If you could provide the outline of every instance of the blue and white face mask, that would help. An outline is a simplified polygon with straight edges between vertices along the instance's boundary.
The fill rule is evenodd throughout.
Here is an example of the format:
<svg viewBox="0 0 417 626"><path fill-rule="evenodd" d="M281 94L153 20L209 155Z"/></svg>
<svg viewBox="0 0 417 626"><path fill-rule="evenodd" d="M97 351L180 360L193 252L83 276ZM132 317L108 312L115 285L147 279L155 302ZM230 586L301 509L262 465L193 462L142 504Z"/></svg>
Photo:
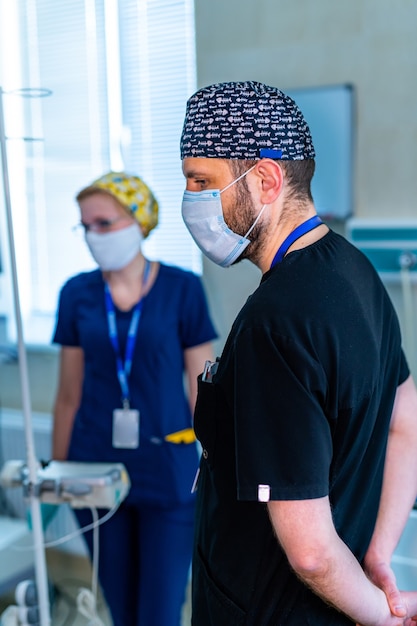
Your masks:
<svg viewBox="0 0 417 626"><path fill-rule="evenodd" d="M228 267L235 262L251 242L248 237L258 221L267 205L264 205L247 233L243 236L236 233L229 228L224 220L221 198L221 194L249 173L256 166L253 166L246 172L221 190L211 189L197 192L185 191L183 196L182 207L182 217L192 237L200 249L210 260L223 267Z"/></svg>

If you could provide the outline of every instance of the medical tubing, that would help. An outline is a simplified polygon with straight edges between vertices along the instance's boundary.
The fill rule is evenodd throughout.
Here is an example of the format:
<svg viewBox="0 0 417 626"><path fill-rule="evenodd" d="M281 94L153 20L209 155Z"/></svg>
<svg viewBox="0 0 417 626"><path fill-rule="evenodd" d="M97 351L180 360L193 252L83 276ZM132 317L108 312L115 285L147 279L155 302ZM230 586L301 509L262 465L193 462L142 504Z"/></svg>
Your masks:
<svg viewBox="0 0 417 626"><path fill-rule="evenodd" d="M98 580L99 550L99 519L97 509L94 507L90 507L93 519L93 547L92 570L92 587L91 591L85 588L81 588L77 596L77 608L80 613L89 619L88 626L105 626L97 614L97 602Z"/></svg>

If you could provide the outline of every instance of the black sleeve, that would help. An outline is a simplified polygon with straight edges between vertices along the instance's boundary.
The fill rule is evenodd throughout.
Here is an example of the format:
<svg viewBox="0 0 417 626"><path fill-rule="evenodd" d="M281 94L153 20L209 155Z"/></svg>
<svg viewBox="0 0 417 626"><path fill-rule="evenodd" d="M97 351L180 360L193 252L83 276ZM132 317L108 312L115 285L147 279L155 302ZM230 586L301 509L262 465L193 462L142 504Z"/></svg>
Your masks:
<svg viewBox="0 0 417 626"><path fill-rule="evenodd" d="M270 499L279 500L306 499L326 496L329 490L328 479L332 453L332 441L329 425L323 410L327 386L326 376L321 366L304 348L287 337L277 335L269 332L262 327L248 329L238 336L235 348L235 415L238 491L239 499L258 500L259 485L269 485Z"/></svg>

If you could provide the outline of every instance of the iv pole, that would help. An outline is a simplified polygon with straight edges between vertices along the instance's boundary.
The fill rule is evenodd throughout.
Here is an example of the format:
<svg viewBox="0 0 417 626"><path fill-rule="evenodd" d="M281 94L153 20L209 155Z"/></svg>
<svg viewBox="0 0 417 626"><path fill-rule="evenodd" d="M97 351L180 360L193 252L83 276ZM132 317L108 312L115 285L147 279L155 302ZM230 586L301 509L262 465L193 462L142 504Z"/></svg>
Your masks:
<svg viewBox="0 0 417 626"><path fill-rule="evenodd" d="M7 219L7 227L11 266L14 304L17 332L19 364L22 390L22 400L25 428L26 451L29 479L29 495L34 543L36 583L40 616L40 626L50 626L50 610L44 540L39 495L36 488L38 464L35 451L32 423L30 393L26 353L23 335L22 320L20 304L15 250L10 195L3 103L3 94L7 94L0 85L0 140L2 171L5 203ZM21 90L20 94L30 97L49 95L49 90L29 90Z"/></svg>

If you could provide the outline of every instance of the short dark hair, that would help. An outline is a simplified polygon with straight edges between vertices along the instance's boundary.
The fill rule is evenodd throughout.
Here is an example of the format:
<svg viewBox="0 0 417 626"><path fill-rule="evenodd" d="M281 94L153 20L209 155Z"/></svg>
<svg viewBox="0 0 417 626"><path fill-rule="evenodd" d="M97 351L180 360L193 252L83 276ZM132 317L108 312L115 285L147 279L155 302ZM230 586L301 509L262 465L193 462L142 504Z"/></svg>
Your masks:
<svg viewBox="0 0 417 626"><path fill-rule="evenodd" d="M276 160L283 170L290 189L288 200L295 200L301 203L308 201L313 201L311 190L311 183L315 169L315 163L314 159L288 160ZM234 176L237 178L252 167L259 161L255 160L245 160L231 159L227 161Z"/></svg>

